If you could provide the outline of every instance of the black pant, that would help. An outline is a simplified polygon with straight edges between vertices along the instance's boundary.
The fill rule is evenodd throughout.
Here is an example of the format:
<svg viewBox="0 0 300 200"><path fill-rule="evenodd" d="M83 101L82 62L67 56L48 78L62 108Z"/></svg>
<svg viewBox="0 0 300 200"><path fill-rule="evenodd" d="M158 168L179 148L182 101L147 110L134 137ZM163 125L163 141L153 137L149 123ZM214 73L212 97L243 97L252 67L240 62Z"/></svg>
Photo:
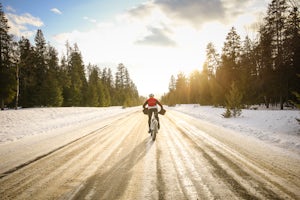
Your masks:
<svg viewBox="0 0 300 200"><path fill-rule="evenodd" d="M158 109L156 108L151 108L153 109L149 109L148 112L148 120L149 130L150 128L152 114L154 111L154 115L158 122L159 123L158 113Z"/></svg>

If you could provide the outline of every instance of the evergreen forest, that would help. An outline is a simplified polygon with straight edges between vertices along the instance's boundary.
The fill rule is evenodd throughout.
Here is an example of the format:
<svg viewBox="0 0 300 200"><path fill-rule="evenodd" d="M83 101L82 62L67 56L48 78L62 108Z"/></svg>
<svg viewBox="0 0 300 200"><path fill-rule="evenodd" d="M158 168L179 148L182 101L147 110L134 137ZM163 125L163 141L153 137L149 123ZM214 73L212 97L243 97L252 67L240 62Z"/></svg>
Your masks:
<svg viewBox="0 0 300 200"><path fill-rule="evenodd" d="M111 69L106 67L101 69L95 65L89 64L85 67L79 47L75 44L71 45L66 41L66 55L63 55L61 59L58 58L57 50L48 43L46 43L42 30L37 30L33 44L26 38L22 37L19 41L15 41L12 35L9 35L9 27L0 3L0 20L1 25L0 34L0 49L1 53L0 76L0 101L2 110L6 107L30 107L87 106L92 107L115 106L133 106L142 104L136 87L131 79L128 70L121 62L117 67L115 74L113 74Z"/></svg>
<svg viewBox="0 0 300 200"><path fill-rule="evenodd" d="M172 75L169 84L169 91L162 98L163 103L170 105L189 103L195 104L221 106L228 106L233 100L240 99L239 105L245 105L264 104L268 109L270 105L279 105L281 110L286 106L290 106L299 105L300 81L300 31L299 27L300 21L298 7L284 0L272 0L268 7L266 15L260 24L256 39L251 39L247 36L242 40L233 26L227 35L221 53L218 53L212 41L207 45L206 54L206 58L202 71L196 70L188 76L184 73L180 73L176 76Z"/></svg>

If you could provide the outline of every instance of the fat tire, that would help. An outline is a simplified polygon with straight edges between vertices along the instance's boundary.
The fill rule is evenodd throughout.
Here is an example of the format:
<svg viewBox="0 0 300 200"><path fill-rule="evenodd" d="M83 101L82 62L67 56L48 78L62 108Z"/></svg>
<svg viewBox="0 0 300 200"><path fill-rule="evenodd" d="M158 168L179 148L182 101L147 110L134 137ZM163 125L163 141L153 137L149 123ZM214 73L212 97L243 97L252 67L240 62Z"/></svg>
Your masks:
<svg viewBox="0 0 300 200"><path fill-rule="evenodd" d="M156 133L155 130L152 130L151 133L152 141L155 141L156 137Z"/></svg>

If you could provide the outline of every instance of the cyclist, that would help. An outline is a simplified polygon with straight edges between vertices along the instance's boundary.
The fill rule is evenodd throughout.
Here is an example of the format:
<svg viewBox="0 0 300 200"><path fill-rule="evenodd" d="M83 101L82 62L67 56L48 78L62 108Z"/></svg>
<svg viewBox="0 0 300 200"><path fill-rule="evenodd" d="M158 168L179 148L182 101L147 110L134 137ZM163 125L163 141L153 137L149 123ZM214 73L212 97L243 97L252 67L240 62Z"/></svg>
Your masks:
<svg viewBox="0 0 300 200"><path fill-rule="evenodd" d="M150 130L151 118L153 111L154 113L154 115L158 122L158 128L159 130L160 126L158 114L157 103L161 108L162 110L163 108L163 107L161 103L156 99L154 98L154 94L151 93L149 96L149 100L148 98L143 105L144 110L145 109L147 104L148 106L148 118L149 132L148 130L149 134L151 132Z"/></svg>

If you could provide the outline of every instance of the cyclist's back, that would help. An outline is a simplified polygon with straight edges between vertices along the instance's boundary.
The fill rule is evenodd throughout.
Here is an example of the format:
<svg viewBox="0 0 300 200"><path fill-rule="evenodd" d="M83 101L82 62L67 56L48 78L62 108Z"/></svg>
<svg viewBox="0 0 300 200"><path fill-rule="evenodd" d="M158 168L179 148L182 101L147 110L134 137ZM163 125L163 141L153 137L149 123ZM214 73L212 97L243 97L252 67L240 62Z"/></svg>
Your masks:
<svg viewBox="0 0 300 200"><path fill-rule="evenodd" d="M149 131L150 133L150 128L152 113L154 113L156 120L157 118L158 124L158 128L159 130L160 126L158 114L158 110L157 103L161 108L162 110L163 108L163 107L161 103L156 99L155 99L153 94L151 94L149 95L149 99L147 99L143 105L144 110L148 104L148 121Z"/></svg>

